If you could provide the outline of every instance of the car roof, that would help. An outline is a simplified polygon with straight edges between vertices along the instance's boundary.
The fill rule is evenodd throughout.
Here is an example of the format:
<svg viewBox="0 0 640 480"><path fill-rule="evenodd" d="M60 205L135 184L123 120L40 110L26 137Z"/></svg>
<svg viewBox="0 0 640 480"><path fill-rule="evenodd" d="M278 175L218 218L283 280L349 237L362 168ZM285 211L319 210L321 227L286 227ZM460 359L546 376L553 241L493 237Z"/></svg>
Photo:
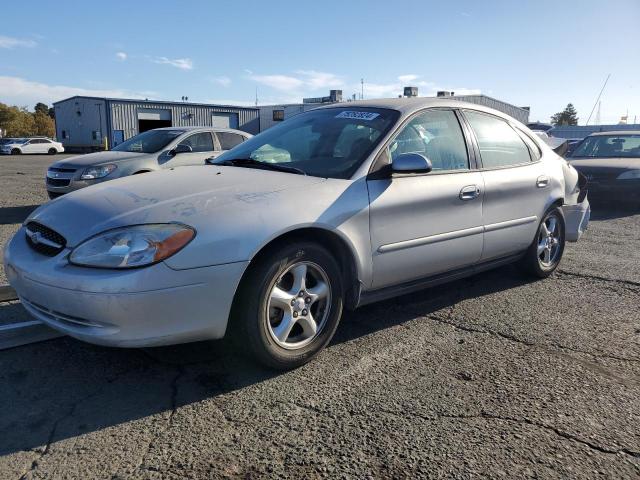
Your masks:
<svg viewBox="0 0 640 480"><path fill-rule="evenodd" d="M613 135L617 136L634 135L640 135L640 130L620 130L618 131L609 131L595 132L589 135L590 136L602 136Z"/></svg>
<svg viewBox="0 0 640 480"><path fill-rule="evenodd" d="M450 97L439 98L429 97L405 97L401 98L362 100L336 103L321 107L318 109L338 108L345 109L362 107L390 109L399 111L403 117L407 117L420 110L432 107L455 108L462 108L475 110L484 112L501 117L510 121L521 123L512 117L497 110L474 103L453 99Z"/></svg>
<svg viewBox="0 0 640 480"><path fill-rule="evenodd" d="M236 133L247 135L248 133L240 130L228 128L217 127L195 126L183 126L185 127L177 126L170 127L162 127L153 130L166 130L170 131L172 130L188 132L197 131L199 130L204 131L225 132Z"/></svg>

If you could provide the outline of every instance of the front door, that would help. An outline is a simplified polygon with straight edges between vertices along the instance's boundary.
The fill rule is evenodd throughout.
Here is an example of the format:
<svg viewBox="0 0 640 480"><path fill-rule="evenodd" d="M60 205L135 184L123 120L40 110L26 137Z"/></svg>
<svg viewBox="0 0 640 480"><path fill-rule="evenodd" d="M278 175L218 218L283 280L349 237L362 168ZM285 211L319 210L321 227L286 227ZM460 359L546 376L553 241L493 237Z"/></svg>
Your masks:
<svg viewBox="0 0 640 480"><path fill-rule="evenodd" d="M545 174L544 163L540 161L540 152L530 140L526 142L523 137L503 119L486 113L474 111L464 111L464 115L476 137L481 158L485 192L483 207L483 214L485 229L483 261L518 253L526 250L533 240L548 200L551 178Z"/></svg>
<svg viewBox="0 0 640 480"><path fill-rule="evenodd" d="M471 168L470 158L460 124L454 111L446 109L429 109L416 115L404 126L382 154L390 157L391 161L400 154L416 152L424 155L431 161L433 169L430 173L418 174L393 175L389 178L370 179L368 183L370 206L370 227L373 269L373 289L406 282L472 265L480 260L483 242L482 204L484 193L482 174Z"/></svg>

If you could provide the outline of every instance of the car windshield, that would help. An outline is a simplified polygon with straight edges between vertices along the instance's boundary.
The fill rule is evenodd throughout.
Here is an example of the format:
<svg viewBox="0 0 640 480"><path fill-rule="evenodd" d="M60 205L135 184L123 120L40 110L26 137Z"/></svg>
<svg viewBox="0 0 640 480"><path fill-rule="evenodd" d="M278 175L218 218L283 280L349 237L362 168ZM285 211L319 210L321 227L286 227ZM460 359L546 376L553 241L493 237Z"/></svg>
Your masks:
<svg viewBox="0 0 640 480"><path fill-rule="evenodd" d="M308 175L329 178L349 178L372 151L397 120L400 113L394 110L352 106L347 106L340 108L329 108L313 110L296 116L240 144L217 158L212 164L230 164L237 160L239 166L257 166L261 163L268 164L278 164Z"/></svg>
<svg viewBox="0 0 640 480"><path fill-rule="evenodd" d="M154 153L159 151L166 147L170 142L184 133L184 130L149 130L133 137L113 148L114 151L132 152L143 153Z"/></svg>
<svg viewBox="0 0 640 480"><path fill-rule="evenodd" d="M599 135L587 137L574 151L571 156L585 158L625 158L640 157L640 135L632 134L627 135Z"/></svg>

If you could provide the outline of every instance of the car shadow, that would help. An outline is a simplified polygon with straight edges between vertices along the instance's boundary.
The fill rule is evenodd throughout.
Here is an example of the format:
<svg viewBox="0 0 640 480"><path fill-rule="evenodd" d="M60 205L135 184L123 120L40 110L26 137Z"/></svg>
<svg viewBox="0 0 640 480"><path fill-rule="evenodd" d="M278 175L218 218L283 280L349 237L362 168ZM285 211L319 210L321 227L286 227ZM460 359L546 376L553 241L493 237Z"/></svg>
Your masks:
<svg viewBox="0 0 640 480"><path fill-rule="evenodd" d="M144 349L120 349L97 347L66 337L0 352L0 383L3 387L3 407L0 414L0 455L45 448L57 441L82 435L159 414L167 415L179 407L207 400L288 374L267 369L240 355L231 343L223 340ZM343 320L330 346L308 368L331 368L335 346L432 314L467 298L478 297L524 285L531 281L512 267L505 267L465 279L413 293L344 313ZM1 316L5 307L0 307Z"/></svg>
<svg viewBox="0 0 640 480"><path fill-rule="evenodd" d="M41 205L26 205L28 206L6 207L0 207L0 225L17 224L21 224L34 210Z"/></svg>

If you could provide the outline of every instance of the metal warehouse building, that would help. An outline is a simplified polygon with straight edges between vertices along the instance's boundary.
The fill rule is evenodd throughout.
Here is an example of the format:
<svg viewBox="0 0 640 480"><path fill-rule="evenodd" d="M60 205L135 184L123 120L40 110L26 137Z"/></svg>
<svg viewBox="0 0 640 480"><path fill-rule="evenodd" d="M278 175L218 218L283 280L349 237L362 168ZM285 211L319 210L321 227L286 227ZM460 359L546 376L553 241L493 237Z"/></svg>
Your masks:
<svg viewBox="0 0 640 480"><path fill-rule="evenodd" d="M55 103L56 137L69 150L97 150L105 147L105 139L110 148L139 133L155 128L174 126L210 126L239 129L255 135L260 131L259 109L234 106L143 100L76 96Z"/></svg>

